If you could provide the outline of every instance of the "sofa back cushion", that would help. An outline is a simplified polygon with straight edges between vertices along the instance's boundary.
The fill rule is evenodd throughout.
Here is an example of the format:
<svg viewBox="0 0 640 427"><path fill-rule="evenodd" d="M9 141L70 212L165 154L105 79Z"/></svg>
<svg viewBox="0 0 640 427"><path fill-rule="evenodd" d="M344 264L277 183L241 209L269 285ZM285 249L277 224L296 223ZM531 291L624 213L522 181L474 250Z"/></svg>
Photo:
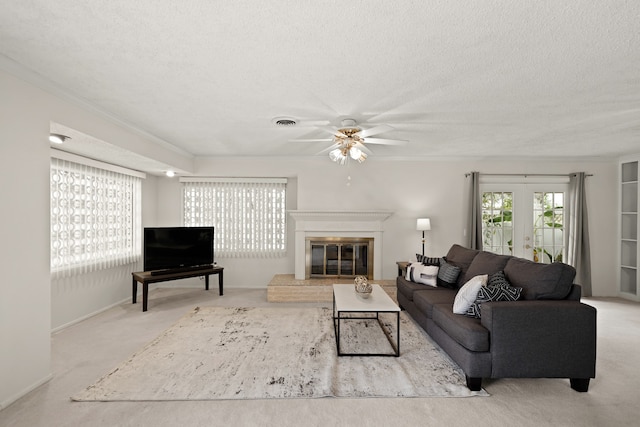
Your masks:
<svg viewBox="0 0 640 427"><path fill-rule="evenodd" d="M445 258L447 262L460 268L460 272L457 283L459 287L466 283L465 276L466 278L466 273L473 260L480 252L480 251L463 247L454 243L448 252Z"/></svg>
<svg viewBox="0 0 640 427"><path fill-rule="evenodd" d="M565 299L571 291L576 272L573 267L563 263L542 264L519 258L514 257L509 260L504 269L505 275L507 279L513 286L522 288L521 298L527 300L534 300L549 299L554 300Z"/></svg>
<svg viewBox="0 0 640 427"><path fill-rule="evenodd" d="M482 251L475 256L465 274L465 277L461 279L463 283L478 275L482 275L486 274L490 276L500 271L503 271L507 263L512 257L507 255L500 255Z"/></svg>

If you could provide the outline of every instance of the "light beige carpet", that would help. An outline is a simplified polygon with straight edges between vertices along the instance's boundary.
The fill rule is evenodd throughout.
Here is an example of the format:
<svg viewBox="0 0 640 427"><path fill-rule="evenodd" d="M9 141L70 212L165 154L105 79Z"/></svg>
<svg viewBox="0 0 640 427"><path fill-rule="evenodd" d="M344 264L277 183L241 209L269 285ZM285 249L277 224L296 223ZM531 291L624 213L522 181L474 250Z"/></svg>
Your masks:
<svg viewBox="0 0 640 427"><path fill-rule="evenodd" d="M153 401L341 397L452 397L489 396L485 391L470 392L465 385L463 373L405 313L401 313L400 357L337 357L331 309L325 308L240 308L205 307L194 309L144 348L90 386L72 397L76 401ZM392 352L391 347L376 320L350 320L343 323L342 339L343 351ZM395 314L384 319L391 333L395 333Z"/></svg>

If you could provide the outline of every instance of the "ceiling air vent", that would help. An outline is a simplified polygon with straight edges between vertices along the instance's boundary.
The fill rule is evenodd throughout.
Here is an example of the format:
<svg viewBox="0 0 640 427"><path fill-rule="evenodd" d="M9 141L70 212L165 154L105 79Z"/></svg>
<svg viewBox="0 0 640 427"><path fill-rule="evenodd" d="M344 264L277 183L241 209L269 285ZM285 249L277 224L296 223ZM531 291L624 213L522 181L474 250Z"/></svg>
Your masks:
<svg viewBox="0 0 640 427"><path fill-rule="evenodd" d="M277 117L272 120L272 124L273 123L277 126L290 127L295 126L297 122L293 118L285 117Z"/></svg>

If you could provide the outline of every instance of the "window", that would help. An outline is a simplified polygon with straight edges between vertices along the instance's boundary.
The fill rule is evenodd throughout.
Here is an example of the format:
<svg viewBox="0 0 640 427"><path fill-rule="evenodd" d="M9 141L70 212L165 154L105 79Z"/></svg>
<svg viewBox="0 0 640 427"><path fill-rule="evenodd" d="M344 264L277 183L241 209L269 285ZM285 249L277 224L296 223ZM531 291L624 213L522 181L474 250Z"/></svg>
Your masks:
<svg viewBox="0 0 640 427"><path fill-rule="evenodd" d="M78 160L77 156L63 155L64 158L52 158L50 170L51 264L51 271L54 277L63 277L137 262L141 255L141 179L144 175L133 172L135 176L75 162L67 159ZM87 159L87 163L100 164Z"/></svg>
<svg viewBox="0 0 640 427"><path fill-rule="evenodd" d="M563 262L564 238L563 232L564 228L563 222L564 218L564 192L534 192L533 209L534 220L533 227L534 244L533 251L533 260L542 263Z"/></svg>
<svg viewBox="0 0 640 427"><path fill-rule="evenodd" d="M185 226L215 226L214 250L216 254L222 257L277 257L286 255L286 179L227 179L183 178L183 221Z"/></svg>
<svg viewBox="0 0 640 427"><path fill-rule="evenodd" d="M513 212L513 192L490 191L482 193L483 249L497 254L510 255L513 253L512 243L513 235L513 224L512 220Z"/></svg>
<svg viewBox="0 0 640 427"><path fill-rule="evenodd" d="M543 182L534 184L482 184L482 217L483 249L495 253L523 257L541 263L562 262L565 258L564 199L568 187L564 184Z"/></svg>

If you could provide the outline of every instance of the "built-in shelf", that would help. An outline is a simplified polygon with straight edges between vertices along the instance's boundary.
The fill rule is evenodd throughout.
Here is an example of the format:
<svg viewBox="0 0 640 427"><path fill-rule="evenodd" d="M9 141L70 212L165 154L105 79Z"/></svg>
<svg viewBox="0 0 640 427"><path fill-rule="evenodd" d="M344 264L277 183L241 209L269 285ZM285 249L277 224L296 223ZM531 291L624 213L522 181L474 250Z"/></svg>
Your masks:
<svg viewBox="0 0 640 427"><path fill-rule="evenodd" d="M638 246L638 230L640 226L638 213L640 196L638 182L639 176L638 171L639 157L624 160L620 164L620 179L619 194L620 198L619 251L619 275L618 280L620 297L640 301L640 290L638 268L640 261Z"/></svg>

